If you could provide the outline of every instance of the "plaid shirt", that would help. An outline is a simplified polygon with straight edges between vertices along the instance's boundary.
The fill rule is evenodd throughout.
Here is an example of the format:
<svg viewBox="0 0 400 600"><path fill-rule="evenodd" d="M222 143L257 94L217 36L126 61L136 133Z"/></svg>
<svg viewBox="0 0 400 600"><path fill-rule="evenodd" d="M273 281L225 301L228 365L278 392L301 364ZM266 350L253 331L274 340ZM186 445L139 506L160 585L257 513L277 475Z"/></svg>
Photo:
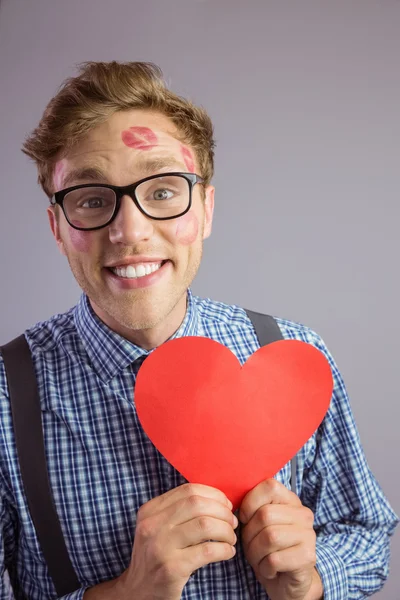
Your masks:
<svg viewBox="0 0 400 600"><path fill-rule="evenodd" d="M116 334L95 316L86 296L82 296L77 306L29 329L25 333L33 355L40 393L45 443L51 487L69 554L83 588L63 598L70 600L80 600L87 588L118 576L129 564L134 536L137 511L143 503L185 482L184 478L163 458L146 436L137 418L134 400L135 381L139 368L148 352ZM305 326L277 319L284 338L300 340L311 344L323 352L330 364L334 379L334 390L329 410L322 424L298 454L296 485L300 500L314 512L317 537L317 567L323 582L326 600L359 599L371 594L382 586L388 574L389 539L398 521L366 463L342 378L332 358L320 337ZM8 570L16 599L45 600L57 597L37 540L24 495L16 453L4 367L0 361L0 479L1 493L0 516L0 563L2 571ZM189 290L187 315L174 337L193 335L211 338L227 346L243 364L260 346L252 325L242 308L196 297ZM242 547L238 541L237 555L231 560L205 566L191 576L182 593L182 600L265 600L267 596L245 559ZM290 463L275 476L290 489ZM7 584L3 583L0 592L1 600L8 597Z"/></svg>

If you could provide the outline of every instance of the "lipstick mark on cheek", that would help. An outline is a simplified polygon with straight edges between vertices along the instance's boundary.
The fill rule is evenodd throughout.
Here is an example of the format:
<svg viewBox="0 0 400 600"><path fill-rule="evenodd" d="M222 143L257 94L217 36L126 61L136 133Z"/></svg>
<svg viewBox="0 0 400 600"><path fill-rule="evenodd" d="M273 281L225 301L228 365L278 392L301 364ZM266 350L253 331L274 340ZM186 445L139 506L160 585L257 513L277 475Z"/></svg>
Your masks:
<svg viewBox="0 0 400 600"><path fill-rule="evenodd" d="M70 239L73 246L75 250L82 253L89 253L92 246L92 235L91 237L92 232L88 231L84 231L73 229L71 226L69 233ZM74 221L75 226L81 226L81 223L78 221Z"/></svg>
<svg viewBox="0 0 400 600"><path fill-rule="evenodd" d="M195 169L193 155L189 148L183 145L181 145L181 152L186 166L189 172L194 172L194 167Z"/></svg>
<svg viewBox="0 0 400 600"><path fill-rule="evenodd" d="M123 143L127 146L134 149L143 150L150 150L158 145L158 139L155 133L149 128L136 126L137 127L130 127L129 129L122 131L121 136Z"/></svg>
<svg viewBox="0 0 400 600"><path fill-rule="evenodd" d="M198 235L199 227L198 220L194 213L189 212L183 216L178 219L178 223L176 229L176 236L179 242L184 245L189 245L193 243L196 239Z"/></svg>

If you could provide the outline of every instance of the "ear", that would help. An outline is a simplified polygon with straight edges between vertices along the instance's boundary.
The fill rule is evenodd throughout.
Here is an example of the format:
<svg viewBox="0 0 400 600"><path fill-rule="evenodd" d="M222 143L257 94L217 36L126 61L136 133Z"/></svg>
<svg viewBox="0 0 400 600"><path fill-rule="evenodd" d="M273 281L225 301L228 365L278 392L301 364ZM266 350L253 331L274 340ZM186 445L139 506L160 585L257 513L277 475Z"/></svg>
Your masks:
<svg viewBox="0 0 400 600"><path fill-rule="evenodd" d="M60 232L59 215L56 214L57 207L51 206L47 208L47 212L49 220L50 227L53 235L56 241L61 254L66 255L64 244L62 240Z"/></svg>
<svg viewBox="0 0 400 600"><path fill-rule="evenodd" d="M205 189L204 208L205 212L204 217L204 224L203 239L207 238L211 235L213 215L214 211L214 200L215 190L214 186L209 185Z"/></svg>

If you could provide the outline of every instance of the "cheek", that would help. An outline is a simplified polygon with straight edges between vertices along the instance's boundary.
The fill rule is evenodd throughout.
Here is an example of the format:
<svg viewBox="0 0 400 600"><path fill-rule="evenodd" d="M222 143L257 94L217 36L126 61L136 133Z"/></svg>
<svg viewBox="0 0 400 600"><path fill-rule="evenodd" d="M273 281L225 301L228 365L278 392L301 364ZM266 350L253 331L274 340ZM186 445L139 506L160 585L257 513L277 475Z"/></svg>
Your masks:
<svg viewBox="0 0 400 600"><path fill-rule="evenodd" d="M92 239L91 232L86 231L82 231L70 228L69 234L70 240L72 245L77 252L86 253L90 252L92 245Z"/></svg>
<svg viewBox="0 0 400 600"><path fill-rule="evenodd" d="M198 235L199 227L198 219L194 213L189 212L183 216L178 219L178 223L176 229L176 237L179 243L185 245L189 245L193 243L196 239Z"/></svg>

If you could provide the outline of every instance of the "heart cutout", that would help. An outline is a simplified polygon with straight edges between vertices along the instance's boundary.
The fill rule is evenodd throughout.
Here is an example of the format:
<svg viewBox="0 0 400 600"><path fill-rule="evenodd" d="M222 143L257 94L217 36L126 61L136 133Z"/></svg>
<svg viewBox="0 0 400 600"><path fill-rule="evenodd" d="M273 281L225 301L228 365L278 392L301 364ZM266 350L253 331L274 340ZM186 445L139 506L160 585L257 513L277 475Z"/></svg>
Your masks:
<svg viewBox="0 0 400 600"><path fill-rule="evenodd" d="M237 508L247 492L260 482L273 476L294 456L320 425L329 407L333 386L331 369L325 356L312 345L296 340L281 340L262 347L252 354L242 367L233 352L221 344L208 338L188 336L171 340L158 347L146 358L138 372L135 389L135 399L138 417L147 435L164 457L189 481L213 486L223 491Z"/></svg>

